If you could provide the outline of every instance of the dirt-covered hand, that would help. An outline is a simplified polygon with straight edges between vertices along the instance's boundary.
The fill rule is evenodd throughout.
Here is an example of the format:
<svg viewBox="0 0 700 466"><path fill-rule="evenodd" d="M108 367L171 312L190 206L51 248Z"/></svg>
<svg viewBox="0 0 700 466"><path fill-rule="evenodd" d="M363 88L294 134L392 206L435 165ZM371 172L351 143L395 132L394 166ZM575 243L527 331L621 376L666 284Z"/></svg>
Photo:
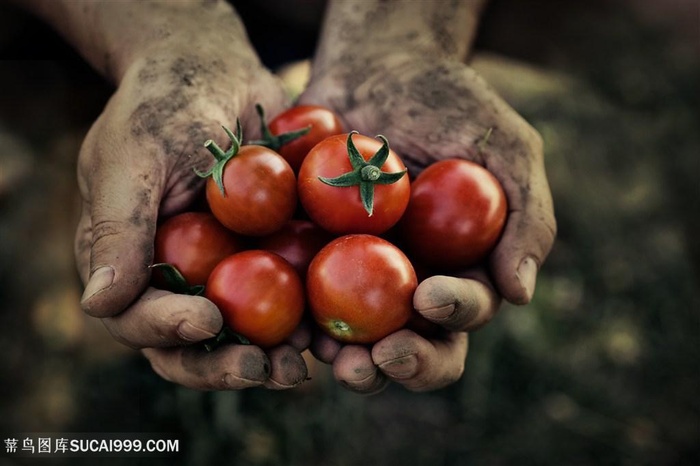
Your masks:
<svg viewBox="0 0 700 466"><path fill-rule="evenodd" d="M273 111L282 109L287 103L284 92L275 78L259 66L234 67L222 57L187 55L143 59L127 72L114 95L86 138L79 157L79 182L83 200L83 211L76 237L76 253L80 272L86 284L82 305L86 313L103 319L106 326L116 339L131 347L150 349L145 352L159 373L169 379L196 388L228 389L267 383L271 374L286 374L278 384L295 385L306 377L305 366L297 351L294 359L285 353L286 360L295 360L299 368L291 374L279 368L278 350L267 355L258 348L228 348L209 354L201 350L178 347L213 337L222 327L219 310L207 299L173 294L148 287L153 254L154 233L158 218L185 210L202 192L203 181L194 173L194 168L205 169L212 163L212 157L201 145L206 139L220 138L222 124L230 125L239 117L253 138L258 126L253 104L260 102Z"/></svg>
<svg viewBox="0 0 700 466"><path fill-rule="evenodd" d="M553 243L556 229L551 196L545 172L542 141L538 133L510 107L467 65L447 59L417 59L409 54L396 54L375 60L350 56L339 65L316 72L300 102L323 104L338 112L347 127L369 135L382 134L388 138L393 149L400 154L414 176L431 163L447 158L463 158L477 162L493 173L503 186L508 200L508 216L504 232L484 267L449 276L434 276L420 284L414 298L414 305L426 318L456 332L475 330L489 321L497 311L502 297L515 304L526 304L532 299L537 274ZM347 374L365 374L357 390L364 391L363 387L377 388L377 378L389 377L413 389L437 388L462 371L467 350L466 335L450 334L442 346L431 344L411 333L400 332L389 337L370 352L344 349L332 357L336 376L347 379ZM392 373L398 367L404 368L414 368L398 376ZM434 357L440 348L445 349L439 358ZM440 360L440 365L429 364Z"/></svg>

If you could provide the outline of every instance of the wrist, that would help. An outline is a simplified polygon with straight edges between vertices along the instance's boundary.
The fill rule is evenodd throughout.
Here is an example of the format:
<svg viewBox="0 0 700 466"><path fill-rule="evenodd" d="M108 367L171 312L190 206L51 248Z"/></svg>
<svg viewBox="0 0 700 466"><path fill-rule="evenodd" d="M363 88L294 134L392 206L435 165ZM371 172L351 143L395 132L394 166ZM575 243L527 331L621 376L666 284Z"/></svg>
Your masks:
<svg viewBox="0 0 700 466"><path fill-rule="evenodd" d="M355 65L380 61L386 57L412 55L415 59L446 60L464 62L469 54L476 32L481 12L488 0L461 0L454 2L419 2L412 0L393 0L386 2L374 0L336 0L330 2L314 62L313 72L323 74L336 67L346 65L353 60Z"/></svg>
<svg viewBox="0 0 700 466"><path fill-rule="evenodd" d="M188 0L173 1L165 0L130 2L103 0L27 0L27 7L54 27L92 66L115 84L119 84L126 72L148 57L167 57L174 54L185 53L192 55L217 55L227 57L227 61L245 61L246 65L260 63L250 43L240 18L228 3L220 0L204 5L200 1Z"/></svg>

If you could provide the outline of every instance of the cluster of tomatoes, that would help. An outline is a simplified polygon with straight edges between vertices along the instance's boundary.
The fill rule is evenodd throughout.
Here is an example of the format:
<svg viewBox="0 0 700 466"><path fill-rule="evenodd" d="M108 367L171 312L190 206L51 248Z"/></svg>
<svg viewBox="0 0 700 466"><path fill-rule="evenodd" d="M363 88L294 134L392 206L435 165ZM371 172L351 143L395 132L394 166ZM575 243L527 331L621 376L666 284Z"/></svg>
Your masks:
<svg viewBox="0 0 700 466"><path fill-rule="evenodd" d="M204 143L217 161L205 174L207 209L173 216L158 226L156 235L154 283L180 293L203 294L218 306L224 318L226 333L264 348L282 343L299 325L307 308L318 326L340 342L372 343L412 323L417 317L412 304L418 281L416 270L447 271L480 263L495 245L506 221L506 198L498 181L482 166L457 158L432 164L411 181L404 164L382 135L374 138L353 132L345 133L338 117L325 107L298 106L285 111L266 124L263 110L259 106L263 138L243 145L240 123L235 133L224 127L232 145L225 151L212 141Z"/></svg>

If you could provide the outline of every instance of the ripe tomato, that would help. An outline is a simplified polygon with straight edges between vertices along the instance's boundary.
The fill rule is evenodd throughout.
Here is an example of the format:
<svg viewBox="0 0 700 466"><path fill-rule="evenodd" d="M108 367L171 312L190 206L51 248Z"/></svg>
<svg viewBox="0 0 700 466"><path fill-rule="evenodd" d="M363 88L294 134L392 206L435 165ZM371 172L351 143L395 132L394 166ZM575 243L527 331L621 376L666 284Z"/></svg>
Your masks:
<svg viewBox="0 0 700 466"><path fill-rule="evenodd" d="M280 229L270 235L258 238L257 248L273 252L281 256L293 266L301 278L304 279L310 262L321 249L332 240L332 236L312 222L305 220L292 219Z"/></svg>
<svg viewBox="0 0 700 466"><path fill-rule="evenodd" d="M205 296L217 305L222 314L225 324L233 331L245 337L253 344L266 348L275 346L283 342L296 328L300 323L304 309L304 291L302 282L292 266L280 256L271 252L258 250L249 250L231 255L219 263L212 272L206 285Z"/></svg>
<svg viewBox="0 0 700 466"><path fill-rule="evenodd" d="M185 279L189 285L204 285L214 267L224 258L236 252L242 251L245 247L243 239L220 224L212 214L205 212L187 212L169 218L159 226L156 231L154 246L154 262L172 264ZM161 274L155 269L153 276L155 285L162 288L167 286Z"/></svg>
<svg viewBox="0 0 700 466"><path fill-rule="evenodd" d="M352 233L381 234L397 223L407 206L410 193L410 182L406 173L406 167L396 153L389 149L387 141L381 136L382 142L353 132L329 137L318 144L310 151L302 164L298 177L298 193L302 206L312 220L326 230L339 235Z"/></svg>
<svg viewBox="0 0 700 466"><path fill-rule="evenodd" d="M350 343L373 343L398 330L407 323L413 312L413 294L417 286L417 277L408 259L397 247L385 240L371 235L348 235L336 239L323 248L311 262L307 276L307 295L312 316L324 331L337 340Z"/></svg>
<svg viewBox="0 0 700 466"><path fill-rule="evenodd" d="M432 164L419 174L413 182L410 202L398 229L411 257L430 267L441 269L452 269L475 265L486 257L498 241L506 221L507 203L505 194L498 180L481 165L461 159L448 159Z"/></svg>
<svg viewBox="0 0 700 466"><path fill-rule="evenodd" d="M330 136L343 133L342 123L337 115L331 110L321 106L311 105L301 105L290 108L276 116L266 126L264 113L262 107L258 105L257 109L261 119L261 128L263 140L250 142L274 149L287 160L294 172L298 173L303 160L311 149L318 143Z"/></svg>
<svg viewBox="0 0 700 466"><path fill-rule="evenodd" d="M226 227L237 233L255 236L269 234L283 226L293 215L297 205L296 182L295 175L288 163L278 154L270 149L255 145L240 145L241 136L240 125L238 125L238 135L233 135L227 128L226 130L232 142L231 148L225 153L211 139L204 144L217 157L217 162L209 172L200 174L200 176L209 176L206 186L207 201L214 216Z"/></svg>

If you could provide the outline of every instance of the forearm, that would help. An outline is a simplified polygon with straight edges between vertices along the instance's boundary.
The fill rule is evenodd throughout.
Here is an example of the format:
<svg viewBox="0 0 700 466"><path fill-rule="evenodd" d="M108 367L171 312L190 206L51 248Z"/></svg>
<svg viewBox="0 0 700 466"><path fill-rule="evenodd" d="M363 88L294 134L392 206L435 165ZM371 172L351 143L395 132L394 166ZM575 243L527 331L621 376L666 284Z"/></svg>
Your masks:
<svg viewBox="0 0 700 466"><path fill-rule="evenodd" d="M481 11L489 0L426 1L404 0L331 0L328 5L324 24L314 62L315 71L322 73L325 69L362 56L379 57L398 52L436 58L449 58L461 61L466 59L474 39Z"/></svg>
<svg viewBox="0 0 700 466"><path fill-rule="evenodd" d="M153 53L176 53L185 49L190 53L206 55L208 50L215 48L226 50L231 59L258 60L249 42L243 25L236 13L228 3L222 0L205 3L193 0L129 1L89 0L25 0L16 2L28 9L54 27L68 42L72 44L91 65L113 82L118 83L130 65L138 59Z"/></svg>

